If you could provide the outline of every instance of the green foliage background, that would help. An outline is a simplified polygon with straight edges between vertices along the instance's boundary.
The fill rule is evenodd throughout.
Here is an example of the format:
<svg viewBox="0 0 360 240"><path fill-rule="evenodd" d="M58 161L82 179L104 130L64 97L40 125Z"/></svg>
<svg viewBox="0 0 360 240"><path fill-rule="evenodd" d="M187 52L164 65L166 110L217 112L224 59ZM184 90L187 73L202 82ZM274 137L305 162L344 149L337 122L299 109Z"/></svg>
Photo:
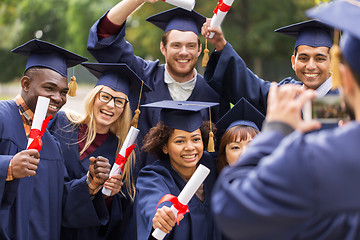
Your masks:
<svg viewBox="0 0 360 240"><path fill-rule="evenodd" d="M34 38L36 33L42 32L41 39L59 45L86 57L91 61L95 61L86 49L87 39L89 30L93 23L109 9L119 1L112 0L0 0L0 33L1 37L0 44L0 64L3 68L0 72L0 82L6 82L22 76L26 58L10 53L10 50ZM277 28L300 21L307 20L303 11L314 6L317 0L235 0L223 23L222 28L226 38L254 72L265 79L274 81L293 74L290 63L290 58L293 49L294 39L272 32ZM146 3L127 20L127 34L126 39L133 44L135 53L139 56L148 59L163 59L159 47L162 31L145 21L147 17L164 10L172 8L172 5L160 1L154 4ZM217 0L196 0L195 10L207 17L212 17ZM199 72L204 71L199 67Z"/></svg>

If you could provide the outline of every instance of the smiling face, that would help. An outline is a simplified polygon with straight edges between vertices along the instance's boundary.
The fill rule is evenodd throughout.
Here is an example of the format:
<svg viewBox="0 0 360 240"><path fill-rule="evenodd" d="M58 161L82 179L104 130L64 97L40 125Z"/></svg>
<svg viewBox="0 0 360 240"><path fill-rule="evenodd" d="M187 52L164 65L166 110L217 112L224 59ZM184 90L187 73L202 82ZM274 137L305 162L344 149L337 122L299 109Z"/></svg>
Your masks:
<svg viewBox="0 0 360 240"><path fill-rule="evenodd" d="M298 78L305 86L307 88L316 90L318 87L330 77L330 56L328 47L312 47L304 45L297 46L297 52L295 56L293 55L291 59L293 68Z"/></svg>
<svg viewBox="0 0 360 240"><path fill-rule="evenodd" d="M47 114L47 116L51 115L54 116L61 108L66 102L67 98L68 87L68 83L67 78L52 70L47 68L29 68L26 72L21 81L22 90L21 95L28 107L35 113L36 102L37 103L38 96L46 97L50 99L50 102Z"/></svg>
<svg viewBox="0 0 360 240"><path fill-rule="evenodd" d="M248 136L246 140L242 140L241 141L240 136L235 139L235 141L228 143L225 148L226 158L227 161L230 166L233 166L237 161L240 156L245 150L249 143L251 142L252 138L249 133Z"/></svg>
<svg viewBox="0 0 360 240"><path fill-rule="evenodd" d="M202 158L204 148L200 128L191 133L183 130L175 129L173 133L170 137L166 145L163 146L163 152L169 155L170 162L173 167L182 174L185 178L189 179L195 171L198 161Z"/></svg>
<svg viewBox="0 0 360 240"><path fill-rule="evenodd" d="M96 123L96 127L97 133L107 133L109 130L111 126L121 115L124 109L125 108L120 108L115 106L114 101L114 99L112 99L107 103L100 101L99 97L99 93L98 92L94 100L94 109L93 107L94 116ZM110 88L106 86L105 86L101 88L102 89L100 90L108 93L114 97L118 97L127 99L127 97L124 93L115 91Z"/></svg>
<svg viewBox="0 0 360 240"><path fill-rule="evenodd" d="M167 65L167 69L169 73L175 81L180 82L185 82L191 80L195 75L194 69L196 65L199 56L201 52L201 47L198 42L198 36L194 32L187 31L172 30L168 32L166 46L162 41L160 49L165 58Z"/></svg>

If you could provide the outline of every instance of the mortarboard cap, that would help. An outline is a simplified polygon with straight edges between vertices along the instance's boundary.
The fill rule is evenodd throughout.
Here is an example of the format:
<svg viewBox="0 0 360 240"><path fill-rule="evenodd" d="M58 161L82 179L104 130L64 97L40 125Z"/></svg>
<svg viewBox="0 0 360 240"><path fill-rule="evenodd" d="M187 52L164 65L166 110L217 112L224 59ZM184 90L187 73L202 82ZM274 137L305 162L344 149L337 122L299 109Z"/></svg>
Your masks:
<svg viewBox="0 0 360 240"><path fill-rule="evenodd" d="M343 33L340 43L341 52L345 59L356 72L360 74L360 59L359 55L360 49L360 29L358 26L360 19L360 1L356 0L339 0L324 4L319 6L311 9L306 12L308 16L315 17L335 28L340 29Z"/></svg>
<svg viewBox="0 0 360 240"><path fill-rule="evenodd" d="M283 27L275 30L277 32L285 34L297 38L294 49L301 45L305 45L313 47L321 47L323 46L331 48L332 46L332 28L325 24L317 20L311 20L302 22Z"/></svg>
<svg viewBox="0 0 360 240"><path fill-rule="evenodd" d="M51 43L36 39L33 39L22 45L12 50L12 52L23 55L28 56L28 60L26 66L25 71L32 67L45 67L53 70L65 77L67 77L67 68L75 66L83 62L87 61L87 59L65 49Z"/></svg>
<svg viewBox="0 0 360 240"><path fill-rule="evenodd" d="M192 132L201 127L203 121L202 116L200 111L203 109L208 109L211 107L218 105L218 103L207 102L189 101L175 101L166 100L143 105L140 106L144 107L148 107L161 108L160 117L160 121L162 121L168 126L174 129L178 129L183 130L188 132Z"/></svg>
<svg viewBox="0 0 360 240"><path fill-rule="evenodd" d="M159 13L148 18L146 20L152 23L166 32L173 29L183 31L193 31L197 36L201 32L201 28L206 19L205 17L193 10L189 11L182 8L178 7Z"/></svg>
<svg viewBox="0 0 360 240"><path fill-rule="evenodd" d="M219 120L216 124L216 126L221 133L225 132L232 127L241 125L245 126L249 126L254 128L260 131L262 127L262 124L265 118L265 116L260 112L250 103L244 98L242 98Z"/></svg>
<svg viewBox="0 0 360 240"><path fill-rule="evenodd" d="M147 92L151 90L143 81L133 70L129 68L127 64L109 63L83 63L82 65L91 73L97 78L99 79L95 86L100 85L104 85L109 87L115 91L122 92L128 96L131 91L140 91L142 85L143 83L143 91Z"/></svg>

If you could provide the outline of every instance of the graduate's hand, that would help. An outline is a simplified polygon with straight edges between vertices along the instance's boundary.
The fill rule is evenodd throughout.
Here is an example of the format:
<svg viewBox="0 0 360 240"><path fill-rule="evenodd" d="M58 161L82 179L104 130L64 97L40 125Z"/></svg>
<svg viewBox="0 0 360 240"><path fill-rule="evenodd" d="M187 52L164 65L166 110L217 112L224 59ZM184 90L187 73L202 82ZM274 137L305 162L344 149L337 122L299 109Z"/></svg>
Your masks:
<svg viewBox="0 0 360 240"><path fill-rule="evenodd" d="M30 150L25 150L18 153L11 159L11 164L12 174L14 178L21 178L29 176L34 176L36 175L36 171L38 167L40 154L39 154L38 150L34 149L28 149Z"/></svg>
<svg viewBox="0 0 360 240"><path fill-rule="evenodd" d="M104 183L109 177L110 170L111 166L109 163L108 159L101 156L97 156L99 157L90 157L89 159L90 161L89 172L93 178L93 181L98 185L103 185Z"/></svg>
<svg viewBox="0 0 360 240"><path fill-rule="evenodd" d="M204 37L205 38L212 44L214 45L217 51L223 50L227 42L226 41L222 32L221 28L217 27L210 27L211 18L208 18L202 27L201 32ZM212 31L214 34L213 38L209 38L209 37Z"/></svg>
<svg viewBox="0 0 360 240"><path fill-rule="evenodd" d="M120 191L122 186L123 186L122 177L120 174L116 174L112 176L104 183L104 187L105 187L109 190L111 190L111 192L110 196L112 196L116 194Z"/></svg>
<svg viewBox="0 0 360 240"><path fill-rule="evenodd" d="M176 222L176 218L174 214L170 208L166 206L161 207L163 208L158 208L154 217L152 221L153 221L153 227L154 229L158 228L162 231L166 233L169 233L175 225ZM183 214L180 218L181 221L184 217Z"/></svg>
<svg viewBox="0 0 360 240"><path fill-rule="evenodd" d="M306 90L299 85L290 84L286 84L278 87L276 83L272 83L270 88L268 96L268 101L266 119L268 121L278 121L283 122L289 125L293 128L299 131L305 132L321 128L320 122L314 120L306 121L302 120L302 109L305 103L316 97L316 92L313 90Z"/></svg>

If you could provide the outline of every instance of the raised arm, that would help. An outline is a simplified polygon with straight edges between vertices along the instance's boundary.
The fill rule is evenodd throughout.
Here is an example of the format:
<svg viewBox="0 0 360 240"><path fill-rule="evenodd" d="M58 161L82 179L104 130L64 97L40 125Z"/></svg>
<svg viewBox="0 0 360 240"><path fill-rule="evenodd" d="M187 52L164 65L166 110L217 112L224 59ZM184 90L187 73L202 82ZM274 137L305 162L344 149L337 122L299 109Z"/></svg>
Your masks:
<svg viewBox="0 0 360 240"><path fill-rule="evenodd" d="M244 61L226 40L220 28L216 27L210 27L210 20L209 18L202 28L202 35L211 43L215 46L215 50L211 55L205 70L204 77L208 83L220 96L234 104L235 104L243 97L247 99L252 104L264 114L266 113L267 100L267 96L270 86L270 82L263 80L257 76L249 69L247 67ZM208 38L211 31L215 33L214 38Z"/></svg>
<svg viewBox="0 0 360 240"><path fill-rule="evenodd" d="M113 23L117 25L122 25L126 20L138 7L142 6L145 2L154 3L158 1L159 0L123 0L110 9L107 16L109 20Z"/></svg>

